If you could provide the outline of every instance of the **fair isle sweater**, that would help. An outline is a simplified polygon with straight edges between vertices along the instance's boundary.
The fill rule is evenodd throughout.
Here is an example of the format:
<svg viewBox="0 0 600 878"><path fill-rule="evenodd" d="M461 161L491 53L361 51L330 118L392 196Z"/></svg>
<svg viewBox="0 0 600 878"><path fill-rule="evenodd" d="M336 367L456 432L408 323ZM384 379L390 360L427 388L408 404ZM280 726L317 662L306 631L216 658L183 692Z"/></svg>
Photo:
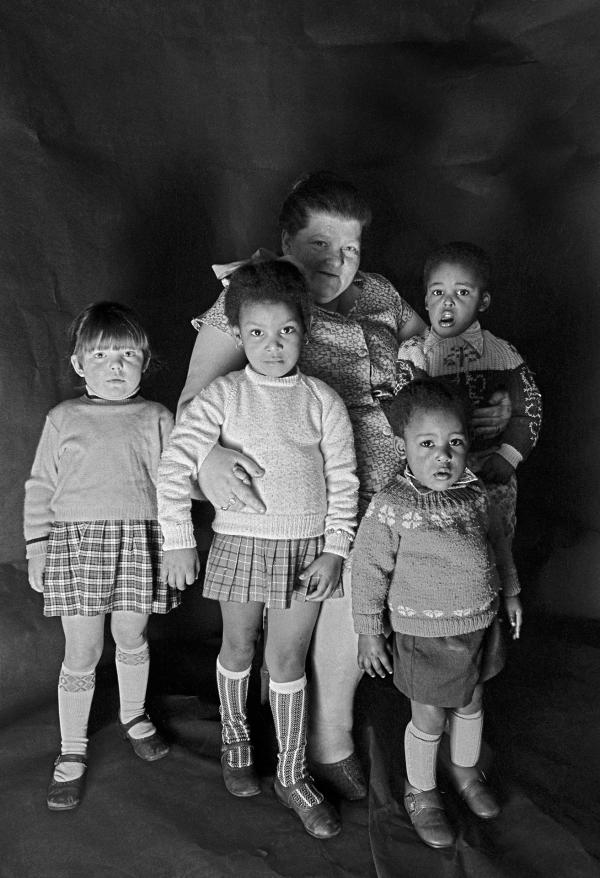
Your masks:
<svg viewBox="0 0 600 878"><path fill-rule="evenodd" d="M510 420L501 436L485 440L475 437L471 450L475 453L497 451L515 468L527 457L537 442L541 424L542 411L541 396L532 373L514 347L506 341L498 338L475 322L463 334L449 338L442 338L431 328L422 335L407 340L400 347L398 354L398 383L400 388L424 374L453 381L464 387L474 408L487 405L490 397L497 390L507 390L511 401L512 411Z"/></svg>
<svg viewBox="0 0 600 878"><path fill-rule="evenodd" d="M51 410L47 416L36 453L31 475L25 487L24 529L28 558L45 553L51 525L55 521L153 520L157 518L156 477L160 456L173 425L173 416L164 406L138 396L125 400L113 401L83 396L64 401Z"/></svg>
<svg viewBox="0 0 600 878"><path fill-rule="evenodd" d="M173 432L161 460L158 479L158 511L166 550L195 547L190 511L190 478L195 480L207 455L217 442L252 457L266 472L252 483L267 509L264 514L217 509L212 529L218 533L269 539L298 539L325 535L325 550L347 557L356 524L358 487L352 429L345 406L336 392L323 382L299 373L280 378L265 377L247 366L244 370L230 373L215 380L189 403Z"/></svg>
<svg viewBox="0 0 600 878"><path fill-rule="evenodd" d="M419 484L408 470L374 497L359 527L352 555L352 599L355 630L360 634L379 634L384 632L384 620L387 616L394 631L414 636L433 637L458 635L487 628L496 616L498 591L502 589L505 595L516 595L520 589L510 549L482 483L468 470L455 485L444 491L433 491Z"/></svg>

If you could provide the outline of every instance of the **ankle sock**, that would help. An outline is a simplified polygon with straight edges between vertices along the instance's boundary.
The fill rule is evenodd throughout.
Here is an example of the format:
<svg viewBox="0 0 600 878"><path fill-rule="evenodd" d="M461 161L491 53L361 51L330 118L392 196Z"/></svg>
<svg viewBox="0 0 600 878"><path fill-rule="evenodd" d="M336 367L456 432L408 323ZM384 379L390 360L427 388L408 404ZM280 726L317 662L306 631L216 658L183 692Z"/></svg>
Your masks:
<svg viewBox="0 0 600 878"><path fill-rule="evenodd" d="M306 675L297 680L288 682L278 683L271 679L269 685L269 694L278 745L277 777L282 786L287 787L299 783L297 789L292 792L291 797L298 806L311 807L323 801L323 796L310 781L306 767Z"/></svg>
<svg viewBox="0 0 600 878"><path fill-rule="evenodd" d="M484 714L483 709L473 714L462 714L452 711L449 718L450 752L451 762L461 767L475 767L480 757Z"/></svg>
<svg viewBox="0 0 600 878"><path fill-rule="evenodd" d="M95 669L92 668L82 672L69 670L63 663L60 670L58 686L58 700L61 737L61 753L68 753L86 755L88 742L87 731L90 710L95 688ZM82 763L74 762L67 762L58 764L54 771L54 779L58 781L67 781L80 777L85 769Z"/></svg>
<svg viewBox="0 0 600 878"><path fill-rule="evenodd" d="M405 753L407 777L410 784L421 791L433 790L437 785L436 772L437 755L442 735L433 735L420 730L410 720L405 731Z"/></svg>
<svg viewBox="0 0 600 878"><path fill-rule="evenodd" d="M224 745L240 742L241 746L233 748L227 752L226 761L229 766L233 768L246 767L252 764L252 753L250 739L250 729L248 724L246 710L247 696L251 670L251 666L241 671L230 671L222 665L218 656L216 665L217 681L220 703L220 712L222 727L222 740Z"/></svg>
<svg viewBox="0 0 600 878"><path fill-rule="evenodd" d="M132 650L127 650L117 645L115 652L115 662L119 687L120 705L119 720L124 724L139 716L144 714L147 687L149 672L149 648L146 640L140 647ZM150 736L156 732L156 728L150 720L144 720L130 728L129 735L135 739L142 739Z"/></svg>

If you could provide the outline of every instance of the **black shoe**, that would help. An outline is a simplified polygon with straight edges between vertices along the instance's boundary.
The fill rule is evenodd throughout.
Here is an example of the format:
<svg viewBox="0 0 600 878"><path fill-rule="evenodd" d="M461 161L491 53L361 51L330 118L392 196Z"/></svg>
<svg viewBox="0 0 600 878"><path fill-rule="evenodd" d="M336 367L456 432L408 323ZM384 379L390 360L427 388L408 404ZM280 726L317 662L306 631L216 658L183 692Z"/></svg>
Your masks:
<svg viewBox="0 0 600 878"><path fill-rule="evenodd" d="M80 754L59 754L54 763L54 770L61 762L78 762L83 764L84 769L81 775L73 780L63 781L54 780L54 772L48 786L47 795L47 805L49 809L58 811L75 809L80 803L84 787L87 764L86 757Z"/></svg>
<svg viewBox="0 0 600 878"><path fill-rule="evenodd" d="M327 839L337 836L341 830L341 822L337 813L331 804L325 800L312 806L304 807L296 803L292 795L294 791L303 785L310 784L310 778L304 778L289 787L283 786L276 776L274 782L274 790L277 798L281 804L295 812L299 817L307 833L316 839Z"/></svg>
<svg viewBox="0 0 600 878"><path fill-rule="evenodd" d="M139 739L132 737L129 733L130 729L141 722L152 722L146 713L144 713L123 724L119 718L118 723L122 738L130 743L136 755L143 760L149 762L156 761L166 756L169 752L169 746L159 734L156 730L149 736Z"/></svg>
<svg viewBox="0 0 600 878"><path fill-rule="evenodd" d="M223 745L221 753L221 759L222 773L225 786L229 793L237 797L250 797L255 796L261 793L260 782L253 763L247 766L239 767L233 767L228 764L227 759L228 753L233 750L243 747L250 747L247 741L242 742L237 742L227 745Z"/></svg>
<svg viewBox="0 0 600 878"><path fill-rule="evenodd" d="M418 790L406 782L405 786L404 805L415 831L424 843L433 848L439 849L452 846L455 841L455 835L447 819L441 797L437 788L426 791Z"/></svg>

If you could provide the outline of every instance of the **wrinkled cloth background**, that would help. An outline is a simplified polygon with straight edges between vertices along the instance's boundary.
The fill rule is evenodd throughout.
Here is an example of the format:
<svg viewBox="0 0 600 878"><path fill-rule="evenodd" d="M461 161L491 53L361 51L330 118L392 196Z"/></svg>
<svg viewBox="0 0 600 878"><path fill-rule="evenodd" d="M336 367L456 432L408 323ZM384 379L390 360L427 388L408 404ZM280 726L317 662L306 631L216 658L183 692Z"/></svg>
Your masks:
<svg viewBox="0 0 600 878"><path fill-rule="evenodd" d="M595 0L488 0L484 3L387 0L156 2L149 0L0 0L2 170L0 176L0 349L2 505L0 543L0 798L2 810L0 876L405 875L409 876L598 875L600 611L599 403L600 149L600 11ZM219 643L219 612L190 588L181 609L152 623L151 702L173 744L173 755L153 767L139 763L115 732L116 684L108 639L92 716L91 764L85 803L73 814L48 814L44 791L59 740L55 696L63 643L59 619L42 619L40 598L27 585L21 517L24 486L47 409L78 391L64 331L76 313L90 301L113 297L137 307L152 335L159 365L143 391L174 409L196 334L188 321L211 304L220 290L209 265L244 257L260 246L278 248L277 210L292 181L317 167L334 169L352 178L370 198L376 219L366 238L362 265L387 276L423 315L420 270L428 249L446 240L468 239L488 249L496 263L496 283L484 326L513 342L535 372L544 396L544 425L540 445L519 473L519 519L517 548L528 621L505 674L490 686L488 737L495 751L494 773L505 802L503 816L491 826L476 824L448 794L460 837L456 850L435 853L416 842L399 802L406 703L386 684L364 680L357 698L359 752L371 774L370 802L342 806L345 832L327 845L308 838L295 818L276 805L268 780L273 771L272 729L255 693L254 721L263 745L264 794L250 803L232 799L221 787L214 662Z"/></svg>

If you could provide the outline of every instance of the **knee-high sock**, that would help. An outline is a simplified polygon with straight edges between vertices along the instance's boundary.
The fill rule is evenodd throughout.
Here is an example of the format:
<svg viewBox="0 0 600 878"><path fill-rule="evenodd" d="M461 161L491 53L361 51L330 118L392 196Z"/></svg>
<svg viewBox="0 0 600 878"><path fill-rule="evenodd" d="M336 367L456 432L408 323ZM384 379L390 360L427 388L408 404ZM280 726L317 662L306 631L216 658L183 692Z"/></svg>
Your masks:
<svg viewBox="0 0 600 878"><path fill-rule="evenodd" d="M434 735L421 731L410 721L407 726L405 732L405 755L407 776L410 784L420 790L426 791L437 787L436 770L437 755L442 735Z"/></svg>
<svg viewBox="0 0 600 878"><path fill-rule="evenodd" d="M323 602L313 636L310 653L312 675L309 687L310 704L308 733L309 755L312 760L327 763L333 763L345 759L354 751L353 730L353 712L355 692L362 675L356 661L358 635L354 634L351 606L351 576L345 568L343 578L345 597Z"/></svg>
<svg viewBox="0 0 600 878"><path fill-rule="evenodd" d="M452 711L449 718L450 734L450 751L451 761L458 766L465 767L474 767L478 762L481 750L483 722L483 709L475 713L466 715Z"/></svg>
<svg viewBox="0 0 600 878"><path fill-rule="evenodd" d="M306 765L306 676L297 680L281 683L270 680L269 687L270 704L274 720L278 746L277 778L285 788L303 782L291 795L304 807L309 807L323 801L323 797L308 780Z"/></svg>
<svg viewBox="0 0 600 878"><path fill-rule="evenodd" d="M242 746L231 749L227 754L227 764L231 767L244 767L252 764L252 753L250 743L250 730L247 719L246 706L251 667L241 671L230 671L222 665L218 656L216 665L217 671L217 681L220 703L220 711L222 726L222 738L224 745L240 742Z"/></svg>
<svg viewBox="0 0 600 878"><path fill-rule="evenodd" d="M131 720L144 714L147 687L149 672L149 648L146 640L141 646L132 650L127 650L117 645L115 652L115 661L119 688L120 702L120 721L125 724ZM153 724L148 720L144 720L132 727L129 733L133 738L140 739L152 735L156 730Z"/></svg>
<svg viewBox="0 0 600 878"><path fill-rule="evenodd" d="M60 672L58 686L58 700L61 737L61 753L86 755L88 742L87 729L90 711L95 688L95 668L82 672L69 670L63 663ZM65 782L79 776L83 771L82 763L61 763L54 770L54 779Z"/></svg>

